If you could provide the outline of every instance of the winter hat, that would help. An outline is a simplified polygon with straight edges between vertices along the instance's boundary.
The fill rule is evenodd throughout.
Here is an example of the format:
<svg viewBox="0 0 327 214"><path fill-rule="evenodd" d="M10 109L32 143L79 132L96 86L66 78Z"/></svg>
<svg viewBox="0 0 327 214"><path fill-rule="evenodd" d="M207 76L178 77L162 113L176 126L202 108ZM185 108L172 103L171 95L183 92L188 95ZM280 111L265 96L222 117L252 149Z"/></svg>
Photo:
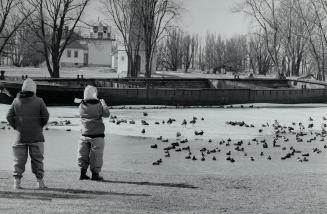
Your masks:
<svg viewBox="0 0 327 214"><path fill-rule="evenodd" d="M22 86L22 91L26 91L33 92L35 95L37 87L35 82L32 79L28 78L24 81L24 82Z"/></svg>
<svg viewBox="0 0 327 214"><path fill-rule="evenodd" d="M91 100L98 99L97 97L98 91L97 93L97 88L93 86L88 85L85 89L84 92L84 100Z"/></svg>

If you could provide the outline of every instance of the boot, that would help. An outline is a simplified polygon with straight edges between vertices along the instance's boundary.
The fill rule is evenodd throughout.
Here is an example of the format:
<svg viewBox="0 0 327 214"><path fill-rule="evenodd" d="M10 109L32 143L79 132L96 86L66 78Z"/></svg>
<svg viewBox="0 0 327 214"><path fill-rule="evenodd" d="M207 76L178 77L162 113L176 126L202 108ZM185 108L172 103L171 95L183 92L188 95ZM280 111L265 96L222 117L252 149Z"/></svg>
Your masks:
<svg viewBox="0 0 327 214"><path fill-rule="evenodd" d="M91 177L87 176L86 172L87 174L87 169L81 169L80 178L80 180L90 180L90 178Z"/></svg>
<svg viewBox="0 0 327 214"><path fill-rule="evenodd" d="M22 189L21 184L21 179L19 178L15 178L14 181L14 186L13 184L14 189Z"/></svg>
<svg viewBox="0 0 327 214"><path fill-rule="evenodd" d="M99 173L92 173L92 178L91 179L95 181L103 181L104 180L102 176L99 175Z"/></svg>
<svg viewBox="0 0 327 214"><path fill-rule="evenodd" d="M47 189L48 188L45 184L43 180L44 179L37 179L37 185L38 189Z"/></svg>

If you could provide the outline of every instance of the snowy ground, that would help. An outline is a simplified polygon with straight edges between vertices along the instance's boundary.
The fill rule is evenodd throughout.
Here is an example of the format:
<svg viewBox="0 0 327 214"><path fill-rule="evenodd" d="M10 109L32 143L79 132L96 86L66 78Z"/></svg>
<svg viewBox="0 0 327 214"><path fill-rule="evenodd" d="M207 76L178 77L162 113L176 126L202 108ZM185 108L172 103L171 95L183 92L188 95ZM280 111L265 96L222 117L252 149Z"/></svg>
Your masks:
<svg viewBox="0 0 327 214"><path fill-rule="evenodd" d="M85 67L81 68L65 67L67 68L62 68L60 73L61 77L77 77L77 75L84 75L85 78L96 78L94 77L103 78L117 78L118 74L111 69L110 68L102 67ZM2 70L6 71L5 75L8 76L16 76L27 75L30 77L50 77L48 70L44 67L40 68L26 67L21 68L13 67L1 67L1 71Z"/></svg>
<svg viewBox="0 0 327 214"><path fill-rule="evenodd" d="M60 73L61 77L77 77L77 75L84 75L85 78L111 78L126 77L126 73L117 74L116 71L107 67L83 67L79 68L69 67L62 67ZM205 72L199 71L191 71L187 73L180 71L157 71L152 75L155 77L172 77L195 78L234 78L233 73L221 74L209 74ZM7 66L1 66L0 70L4 70L6 71L5 75L10 76L16 76L27 75L31 77L50 77L46 67L35 68L33 67L22 67L22 68ZM275 78L275 75L265 76L254 76L260 78ZM240 74L240 78L245 78L249 75L245 73L246 74Z"/></svg>
<svg viewBox="0 0 327 214"><path fill-rule="evenodd" d="M87 183L77 181L76 153L79 134L79 122L77 108L69 107L49 108L51 115L50 122L68 120L73 124L69 126L49 126L50 131L45 131L46 141L45 162L47 183L52 189L43 193L32 189L34 180L28 165L24 183L29 189L19 192L12 191L10 175L11 165L11 146L16 134L11 130L0 130L1 147L0 156L0 212L22 211L27 207L33 212L39 212L40 207L46 212L58 213L63 212L86 213L90 210L101 213L109 210L116 213L258 213L326 213L327 185L327 153L324 147L327 141L306 142L311 136L306 136L303 143L295 142L295 136L287 135L289 142L278 141L282 147L294 147L304 153L310 153L309 162L298 162L296 157L283 161L280 156L287 154L280 148L272 148L272 123L277 119L282 125L291 126L294 121L297 125L300 121L307 127L310 122L314 124L314 132L320 132L322 123L326 123L323 117L327 117L327 105L298 105L294 106L261 104L251 108L246 108L173 109L144 109L139 107L134 109L111 109L112 116L129 121L134 120L136 125L122 123L118 125L106 120L106 143L103 173L108 182L102 183ZM195 161L185 159L186 152L171 152L171 158L165 158L163 148L176 141L188 138L190 142L182 146L190 146L192 153L199 159ZM206 155L206 161L200 161L201 154L199 150L204 147L209 149L220 148L220 153ZM226 125L225 121L244 121L248 124L253 124L255 128L237 127ZM233 144L239 140L244 140L247 156L242 152L235 152ZM269 149L263 149L261 144L246 144L256 137L260 140L266 139L269 145ZM184 127L181 124L184 118L189 122L194 117L198 117L197 124ZM0 120L4 120L8 106L0 104ZM232 146L220 145L219 141L228 138L233 139ZM232 151L232 156L237 162L231 163L225 159L227 151ZM152 162L161 158L164 162L159 166L153 166ZM204 130L204 136L195 136L194 131ZM155 139L160 136L169 140L168 144ZM319 155L312 152L313 147L323 151ZM166 123L169 118L173 118L177 121L170 125ZM141 120L147 121L150 126L142 126ZM156 143L159 148L154 150L149 147ZM182 136L176 139L176 132L181 132ZM267 123L271 126L263 128L262 125ZM268 154L272 157L271 161L267 160ZM145 134L140 133L143 128L146 130ZM142 112L147 112L149 116L144 116ZM250 161L251 156L255 158L254 162ZM216 156L217 160L213 161L212 156ZM310 116L315 121L308 121ZM154 123L160 121L160 126ZM16 201L20 203L17 209ZM262 134L257 131L263 129ZM212 143L207 142L212 138ZM67 132L67 128L73 131Z"/></svg>

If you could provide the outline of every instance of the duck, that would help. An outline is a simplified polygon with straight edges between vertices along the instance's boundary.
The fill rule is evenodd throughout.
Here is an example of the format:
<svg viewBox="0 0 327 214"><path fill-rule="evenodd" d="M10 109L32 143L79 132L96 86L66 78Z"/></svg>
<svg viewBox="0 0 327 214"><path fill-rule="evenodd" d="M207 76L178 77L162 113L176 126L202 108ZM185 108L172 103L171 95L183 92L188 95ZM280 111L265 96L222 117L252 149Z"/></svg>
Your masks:
<svg viewBox="0 0 327 214"><path fill-rule="evenodd" d="M191 156L189 155L184 158L186 159L191 159Z"/></svg>
<svg viewBox="0 0 327 214"><path fill-rule="evenodd" d="M182 150L186 151L190 151L190 147L188 145L187 147L183 147Z"/></svg>
<svg viewBox="0 0 327 214"><path fill-rule="evenodd" d="M216 161L216 157L214 155L213 157L213 161Z"/></svg>
<svg viewBox="0 0 327 214"><path fill-rule="evenodd" d="M184 126L186 126L187 125L187 121L184 119L181 125Z"/></svg>
<svg viewBox="0 0 327 214"><path fill-rule="evenodd" d="M148 113L147 112L143 112L143 116L148 116Z"/></svg>
<svg viewBox="0 0 327 214"><path fill-rule="evenodd" d="M195 125L196 121L193 117L193 121L192 119L189 123L193 125Z"/></svg>
<svg viewBox="0 0 327 214"><path fill-rule="evenodd" d="M142 129L141 133L144 134L146 133L146 130L144 129Z"/></svg>
<svg viewBox="0 0 327 214"><path fill-rule="evenodd" d="M134 119L133 121L132 119L130 122L129 120L129 124L134 125L135 123Z"/></svg>
<svg viewBox="0 0 327 214"><path fill-rule="evenodd" d="M165 156L166 157L170 157L170 153L168 151Z"/></svg>
<svg viewBox="0 0 327 214"><path fill-rule="evenodd" d="M206 151L208 149L204 148L201 148L203 149L200 149L201 154L202 153Z"/></svg>
<svg viewBox="0 0 327 214"><path fill-rule="evenodd" d="M176 134L177 139L179 136L180 138L182 134L181 133L181 132L178 131Z"/></svg>
<svg viewBox="0 0 327 214"><path fill-rule="evenodd" d="M182 144L188 143L188 139L185 139L179 142Z"/></svg>
<svg viewBox="0 0 327 214"><path fill-rule="evenodd" d="M148 123L144 120L141 121L142 125L148 126L150 124Z"/></svg>
<svg viewBox="0 0 327 214"><path fill-rule="evenodd" d="M160 165L160 162L156 161L151 164L155 166L156 166Z"/></svg>
<svg viewBox="0 0 327 214"><path fill-rule="evenodd" d="M158 145L156 144L154 144L150 146L150 148L155 149L159 148L158 147Z"/></svg>
<svg viewBox="0 0 327 214"><path fill-rule="evenodd" d="M179 143L177 142L175 142L170 144L174 147L178 147L179 145Z"/></svg>
<svg viewBox="0 0 327 214"><path fill-rule="evenodd" d="M160 141L164 138L162 136L161 136L156 139Z"/></svg>
<svg viewBox="0 0 327 214"><path fill-rule="evenodd" d="M268 160L272 160L272 157L270 156L267 157Z"/></svg>
<svg viewBox="0 0 327 214"><path fill-rule="evenodd" d="M266 142L263 144L263 148L266 149L268 148L268 144Z"/></svg>
<svg viewBox="0 0 327 214"><path fill-rule="evenodd" d="M202 129L200 132L196 131L193 133L197 136L201 136L205 133L204 132Z"/></svg>
<svg viewBox="0 0 327 214"><path fill-rule="evenodd" d="M194 161L196 161L197 159L194 155L192 159Z"/></svg>

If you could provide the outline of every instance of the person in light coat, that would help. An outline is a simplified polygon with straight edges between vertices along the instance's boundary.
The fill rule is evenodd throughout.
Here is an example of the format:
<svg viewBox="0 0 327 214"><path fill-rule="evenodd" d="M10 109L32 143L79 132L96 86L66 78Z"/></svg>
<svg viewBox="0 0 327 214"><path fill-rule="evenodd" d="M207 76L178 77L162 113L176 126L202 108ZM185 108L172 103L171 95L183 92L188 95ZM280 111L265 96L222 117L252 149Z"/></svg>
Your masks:
<svg viewBox="0 0 327 214"><path fill-rule="evenodd" d="M78 155L78 164L80 168L80 180L87 180L91 179L93 180L100 181L104 179L100 175L101 169L103 165L103 154L105 142L105 126L103 122L103 118L108 118L110 115L109 109L107 105L104 100L99 100L98 95L97 88L92 86L87 86L84 91L84 98L82 102L79 106L79 110L81 121L81 136L79 144ZM86 174L89 166L92 173L92 177L91 178Z"/></svg>
<svg viewBox="0 0 327 214"><path fill-rule="evenodd" d="M49 114L46 106L42 98L37 97L36 94L37 87L34 81L28 78L24 82L22 86L22 90L14 100L7 114L7 120L17 133L17 139L13 146L14 164L14 169L13 173L14 179L14 188L21 189L21 179L25 170L25 165L28 158L28 154L30 154L32 171L35 175L37 179L37 186L41 189L47 188L43 181L44 173L44 166L43 162L44 158L44 143L43 128L47 123L49 119Z"/></svg>

